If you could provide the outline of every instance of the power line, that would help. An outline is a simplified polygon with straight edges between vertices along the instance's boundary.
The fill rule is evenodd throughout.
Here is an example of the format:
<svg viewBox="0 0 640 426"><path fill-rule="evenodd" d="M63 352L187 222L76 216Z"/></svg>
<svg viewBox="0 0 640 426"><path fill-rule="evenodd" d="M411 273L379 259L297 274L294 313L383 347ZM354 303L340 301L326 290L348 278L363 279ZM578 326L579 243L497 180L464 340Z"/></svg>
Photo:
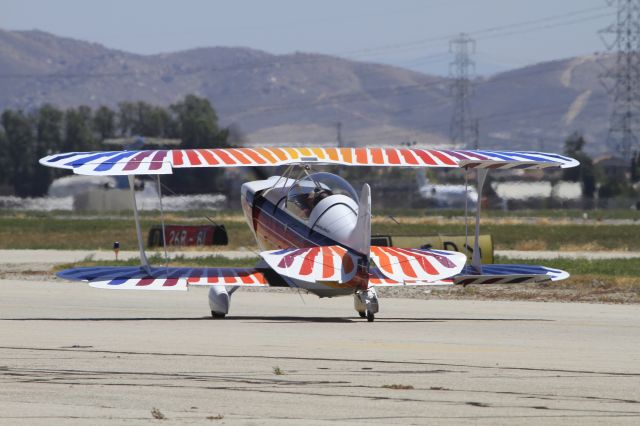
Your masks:
<svg viewBox="0 0 640 426"><path fill-rule="evenodd" d="M64 73L22 74L16 73L0 74L0 79L17 79L52 78L56 79L91 78L118 78L130 76L156 74L161 78L169 74L173 76L188 75L200 72L217 72L233 70L253 69L273 67L278 67L282 61L282 57L274 57L271 61L257 60L217 67L186 67L177 72L170 70L155 69L145 72L120 71L89 73ZM481 39L508 36L583 22L608 16L612 13L591 16L584 18L567 20L530 28L522 28L533 24L581 15L606 8L605 6L591 8L525 21L477 30L469 33ZM453 37L450 34L411 42L394 44L378 47L340 53L336 54L340 56L349 55L357 58L359 53L372 53L378 51L392 50L396 52L404 48L416 49L427 44L448 40ZM327 57L329 55L320 55L316 56L301 54L292 62L290 58L288 62L297 64L312 63ZM499 32L514 28L518 29L508 32ZM483 33L488 35L483 37Z"/></svg>

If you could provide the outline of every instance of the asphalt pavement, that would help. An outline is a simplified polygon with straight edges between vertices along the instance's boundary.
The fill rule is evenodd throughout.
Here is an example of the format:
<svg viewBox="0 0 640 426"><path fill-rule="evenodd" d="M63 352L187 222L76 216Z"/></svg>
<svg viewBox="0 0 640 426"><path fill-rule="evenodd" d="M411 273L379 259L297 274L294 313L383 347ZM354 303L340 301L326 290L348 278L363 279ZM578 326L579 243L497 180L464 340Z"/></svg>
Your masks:
<svg viewBox="0 0 640 426"><path fill-rule="evenodd" d="M46 274L38 281L0 279L0 424L14 425L137 424L270 424L274 425L329 424L640 424L640 311L637 306L558 303L384 299L375 322L369 324L356 316L351 298L322 299L289 291L239 291L232 296L231 316L224 320L209 319L206 290L196 288L186 292L107 291L90 288L84 284L53 280Z"/></svg>

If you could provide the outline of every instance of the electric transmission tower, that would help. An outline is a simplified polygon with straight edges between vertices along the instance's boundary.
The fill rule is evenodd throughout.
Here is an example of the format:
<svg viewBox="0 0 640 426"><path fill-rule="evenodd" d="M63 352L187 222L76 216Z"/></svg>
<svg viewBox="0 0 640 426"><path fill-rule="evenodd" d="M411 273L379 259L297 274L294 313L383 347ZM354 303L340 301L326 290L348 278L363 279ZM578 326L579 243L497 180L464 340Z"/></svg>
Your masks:
<svg viewBox="0 0 640 426"><path fill-rule="evenodd" d="M471 59L471 55L475 53L475 41L466 34L462 33L450 41L450 51L455 55L450 65L451 92L453 97L453 114L450 129L450 137L453 142L466 148L470 148L477 144L477 122L472 118L470 100L473 92L473 88L470 79L470 74L475 71L475 62Z"/></svg>
<svg viewBox="0 0 640 426"><path fill-rule="evenodd" d="M637 147L640 127L640 0L605 0L609 5L617 8L616 22L599 32L608 49L615 52L615 62L612 67L602 74L602 81L612 99L613 108L610 120L607 142L610 147L618 152L623 159L630 159L632 150Z"/></svg>

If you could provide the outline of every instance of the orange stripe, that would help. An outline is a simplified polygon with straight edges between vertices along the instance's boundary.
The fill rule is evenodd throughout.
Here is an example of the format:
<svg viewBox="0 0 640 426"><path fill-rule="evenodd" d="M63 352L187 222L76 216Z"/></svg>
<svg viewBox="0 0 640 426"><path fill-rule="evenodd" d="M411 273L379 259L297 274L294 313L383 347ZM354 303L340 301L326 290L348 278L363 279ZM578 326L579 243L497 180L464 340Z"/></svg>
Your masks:
<svg viewBox="0 0 640 426"><path fill-rule="evenodd" d="M276 155L279 159L279 160L283 161L288 159L287 155L285 154L284 150L283 150L279 148L270 148L269 150Z"/></svg>
<svg viewBox="0 0 640 426"><path fill-rule="evenodd" d="M379 148L373 148L375 149L371 149L373 162L375 164L383 164L384 162L382 152L383 151Z"/></svg>
<svg viewBox="0 0 640 426"><path fill-rule="evenodd" d="M205 149L199 149L198 151L205 160L206 163L210 165L215 165L219 163L218 161L209 150Z"/></svg>
<svg viewBox="0 0 640 426"><path fill-rule="evenodd" d="M229 156L228 152L224 149L213 149L213 150L221 159L226 165L233 165L237 163L237 161L233 158Z"/></svg>
<svg viewBox="0 0 640 426"><path fill-rule="evenodd" d="M284 150L288 153L292 160L293 159L298 159L300 155L297 150L296 150L292 148L284 148Z"/></svg>
<svg viewBox="0 0 640 426"><path fill-rule="evenodd" d="M313 155L311 151L307 148L305 148L301 147L303 148L298 148L298 149L302 156L311 156Z"/></svg>
<svg viewBox="0 0 640 426"><path fill-rule="evenodd" d="M325 159L325 150L321 148L312 148L313 153L320 159Z"/></svg>
<svg viewBox="0 0 640 426"><path fill-rule="evenodd" d="M339 160L337 150L336 148L326 148L325 150L328 155L329 159L334 161L338 161Z"/></svg>
<svg viewBox="0 0 640 426"><path fill-rule="evenodd" d="M256 279L257 280L259 284L267 284L264 274L263 274L259 272L255 272L253 275L254 279Z"/></svg>
<svg viewBox="0 0 640 426"><path fill-rule="evenodd" d="M244 284L252 284L254 283L251 273L249 273L243 272L245 273L240 273L239 276L241 280Z"/></svg>
<svg viewBox="0 0 640 426"><path fill-rule="evenodd" d="M212 284L218 283L219 281L219 277L217 276L211 276L207 277L207 283Z"/></svg>
<svg viewBox="0 0 640 426"><path fill-rule="evenodd" d="M371 247L371 249L378 258L379 262L378 263L378 267L384 271L391 274L393 273L390 263L390 259L385 251L378 247Z"/></svg>
<svg viewBox="0 0 640 426"><path fill-rule="evenodd" d="M396 149L392 148L389 148L385 150L387 154L388 162L393 165L400 164L400 160Z"/></svg>
<svg viewBox="0 0 640 426"><path fill-rule="evenodd" d="M239 160L242 164L247 164L245 165L251 164L251 161L240 151L236 149L228 149L229 153Z"/></svg>
<svg viewBox="0 0 640 426"><path fill-rule="evenodd" d="M342 148L340 149L343 159L343 161L346 163L352 163L352 148Z"/></svg>
<svg viewBox="0 0 640 426"><path fill-rule="evenodd" d="M323 265L323 278L326 279L331 278L334 272L332 252L330 247L322 247Z"/></svg>
<svg viewBox="0 0 640 426"><path fill-rule="evenodd" d="M367 153L367 149L365 148L357 148L355 149L356 153L356 162L359 164L368 164Z"/></svg>
<svg viewBox="0 0 640 426"><path fill-rule="evenodd" d="M262 148L256 148L256 151L263 156L270 162L272 163L276 163L277 161L274 156L273 156L269 150Z"/></svg>
<svg viewBox="0 0 640 426"><path fill-rule="evenodd" d="M401 253L397 250L390 248L389 247L389 251L398 258L399 264L405 276L412 278L418 278L412 266L409 262L409 258Z"/></svg>
<svg viewBox="0 0 640 426"><path fill-rule="evenodd" d="M254 163L258 164L262 164L261 165L266 163L267 162L252 150L247 148L242 148L238 150L252 159Z"/></svg>

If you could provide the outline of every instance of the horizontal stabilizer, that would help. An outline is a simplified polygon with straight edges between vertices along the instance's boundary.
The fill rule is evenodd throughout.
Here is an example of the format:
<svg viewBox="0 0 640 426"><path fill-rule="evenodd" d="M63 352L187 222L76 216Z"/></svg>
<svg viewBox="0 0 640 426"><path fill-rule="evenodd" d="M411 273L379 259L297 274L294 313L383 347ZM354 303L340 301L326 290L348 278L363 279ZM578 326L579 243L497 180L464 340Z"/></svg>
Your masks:
<svg viewBox="0 0 640 426"><path fill-rule="evenodd" d="M295 248L261 252L260 255L271 268L284 277L313 283L322 281L329 282L345 283L349 281L355 276L357 269L358 255L350 252L340 246L321 246L323 247Z"/></svg>
<svg viewBox="0 0 640 426"><path fill-rule="evenodd" d="M94 152L78 152L55 154L40 159L40 163L47 166L73 170L76 174L91 175L120 175L169 174L175 168L213 167L279 166L293 164L320 164L350 166L390 166L413 167L478 168L503 169L538 169L550 167L576 167L580 163L574 159L557 154L533 152L469 150L447 150L412 148L378 148L359 147L355 148L313 147L267 147L243 148L234 148L157 150Z"/></svg>
<svg viewBox="0 0 640 426"><path fill-rule="evenodd" d="M199 286L243 286L256 287L269 285L263 273L253 268L197 268L181 267L177 268L155 267L150 268L150 274L145 270L139 267L81 267L62 271L57 274L58 277L73 281L84 281L89 283L91 287L107 289L138 290L163 290L186 291L188 286L192 285Z"/></svg>
<svg viewBox="0 0 640 426"><path fill-rule="evenodd" d="M385 277L397 282L405 283L414 281L433 282L449 278L461 272L467 260L466 256L462 253L451 251L420 249L405 249L394 247L371 246L371 258L379 268L379 272Z"/></svg>

